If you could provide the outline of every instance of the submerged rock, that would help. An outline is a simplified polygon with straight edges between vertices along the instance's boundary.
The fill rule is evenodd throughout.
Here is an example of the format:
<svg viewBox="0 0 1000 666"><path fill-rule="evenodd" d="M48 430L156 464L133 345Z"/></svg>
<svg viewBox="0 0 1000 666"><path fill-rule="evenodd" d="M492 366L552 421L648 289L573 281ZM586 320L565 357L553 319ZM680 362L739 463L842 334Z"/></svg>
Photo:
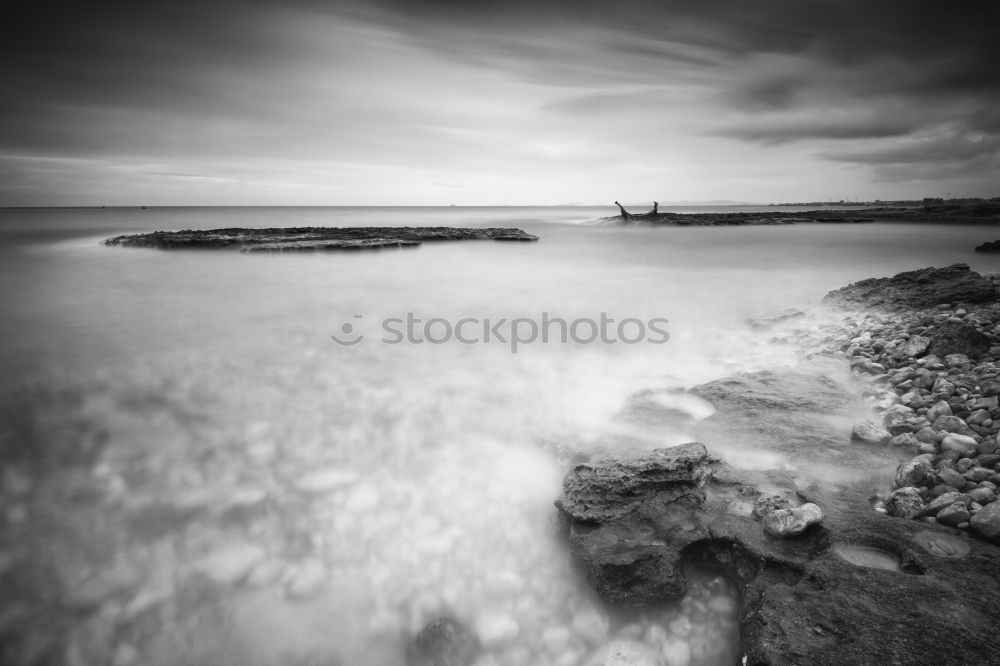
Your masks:
<svg viewBox="0 0 1000 666"><path fill-rule="evenodd" d="M587 666L668 666L663 656L656 651L640 642L626 639L617 639L604 646L583 663Z"/></svg>
<svg viewBox="0 0 1000 666"><path fill-rule="evenodd" d="M217 585L229 585L237 583L244 579L253 569L265 559L265 554L263 550L250 544L231 544L211 553L195 564L194 570L203 575Z"/></svg>
<svg viewBox="0 0 1000 666"><path fill-rule="evenodd" d="M475 659L478 651L478 644L476 638L470 630L458 621L450 618L440 618L433 621L421 630L409 645L407 651L407 666L470 666Z"/></svg>

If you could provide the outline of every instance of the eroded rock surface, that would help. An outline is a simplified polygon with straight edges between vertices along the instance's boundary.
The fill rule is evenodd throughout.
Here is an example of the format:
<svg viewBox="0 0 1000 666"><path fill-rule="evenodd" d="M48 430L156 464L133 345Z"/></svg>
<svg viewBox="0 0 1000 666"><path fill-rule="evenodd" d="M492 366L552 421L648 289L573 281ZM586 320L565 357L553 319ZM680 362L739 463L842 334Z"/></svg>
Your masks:
<svg viewBox="0 0 1000 666"><path fill-rule="evenodd" d="M971 270L967 264L955 264L944 268L927 268L901 273L889 278L873 278L864 280L830 292L823 301L829 304L848 306L889 307L931 307L944 303L979 303L995 299L995 289L992 281Z"/></svg>

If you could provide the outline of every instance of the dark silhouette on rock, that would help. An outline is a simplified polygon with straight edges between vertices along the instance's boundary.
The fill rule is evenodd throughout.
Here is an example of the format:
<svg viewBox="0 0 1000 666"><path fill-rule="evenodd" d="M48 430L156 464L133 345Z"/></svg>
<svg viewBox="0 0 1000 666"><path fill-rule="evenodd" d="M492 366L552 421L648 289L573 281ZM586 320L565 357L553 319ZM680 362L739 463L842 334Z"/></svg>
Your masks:
<svg viewBox="0 0 1000 666"><path fill-rule="evenodd" d="M621 204L617 201L614 203L619 207L620 211L620 215L623 220L628 221L632 218L631 214L627 212Z"/></svg>

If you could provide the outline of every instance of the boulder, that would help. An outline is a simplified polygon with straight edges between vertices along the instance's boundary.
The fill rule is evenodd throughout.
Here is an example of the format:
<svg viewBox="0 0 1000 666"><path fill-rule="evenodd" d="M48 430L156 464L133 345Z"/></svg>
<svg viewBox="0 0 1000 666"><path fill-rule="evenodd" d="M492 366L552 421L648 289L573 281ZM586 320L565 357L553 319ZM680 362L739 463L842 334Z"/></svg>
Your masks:
<svg viewBox="0 0 1000 666"><path fill-rule="evenodd" d="M698 442L649 451L626 457L602 459L594 463L578 464L564 479L562 496L557 502L557 507L575 520L587 522L607 522L621 517L633 511L643 502L654 496L658 502L672 502L686 497L698 502L704 499L703 488L712 472L713 464L704 446Z"/></svg>
<svg viewBox="0 0 1000 666"><path fill-rule="evenodd" d="M946 321L939 325L933 333L932 341L928 349L929 353L938 355L953 354L963 354L971 358L977 358L987 353L992 343L992 339L974 327L961 322Z"/></svg>

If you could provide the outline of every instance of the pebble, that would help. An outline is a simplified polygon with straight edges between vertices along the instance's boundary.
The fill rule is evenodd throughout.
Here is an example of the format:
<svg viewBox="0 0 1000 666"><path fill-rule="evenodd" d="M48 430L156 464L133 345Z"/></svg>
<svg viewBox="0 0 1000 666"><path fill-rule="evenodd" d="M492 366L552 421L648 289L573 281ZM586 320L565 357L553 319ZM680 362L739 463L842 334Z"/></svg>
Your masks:
<svg viewBox="0 0 1000 666"><path fill-rule="evenodd" d="M218 585L230 585L240 582L260 563L266 558L263 550L250 544L231 544L215 551L203 558L195 564L194 570Z"/></svg>
<svg viewBox="0 0 1000 666"><path fill-rule="evenodd" d="M316 559L310 558L287 569L283 577L285 581L285 591L287 596L292 599L308 599L316 596L323 587L327 579L327 572L323 563Z"/></svg>
<svg viewBox="0 0 1000 666"><path fill-rule="evenodd" d="M309 473L302 477L295 486L298 490L307 494L320 495L329 493L340 488L354 484L361 478L360 473L354 470L335 468L330 468Z"/></svg>
<svg viewBox="0 0 1000 666"><path fill-rule="evenodd" d="M520 627L517 621L505 614L497 612L488 612L479 616L474 623L474 632L483 646L491 649L511 644L520 636Z"/></svg>
<svg viewBox="0 0 1000 666"><path fill-rule="evenodd" d="M606 640L609 628L609 622L607 617L597 609L592 607L582 609L574 615L571 623L572 631L586 643L592 645L599 645Z"/></svg>

